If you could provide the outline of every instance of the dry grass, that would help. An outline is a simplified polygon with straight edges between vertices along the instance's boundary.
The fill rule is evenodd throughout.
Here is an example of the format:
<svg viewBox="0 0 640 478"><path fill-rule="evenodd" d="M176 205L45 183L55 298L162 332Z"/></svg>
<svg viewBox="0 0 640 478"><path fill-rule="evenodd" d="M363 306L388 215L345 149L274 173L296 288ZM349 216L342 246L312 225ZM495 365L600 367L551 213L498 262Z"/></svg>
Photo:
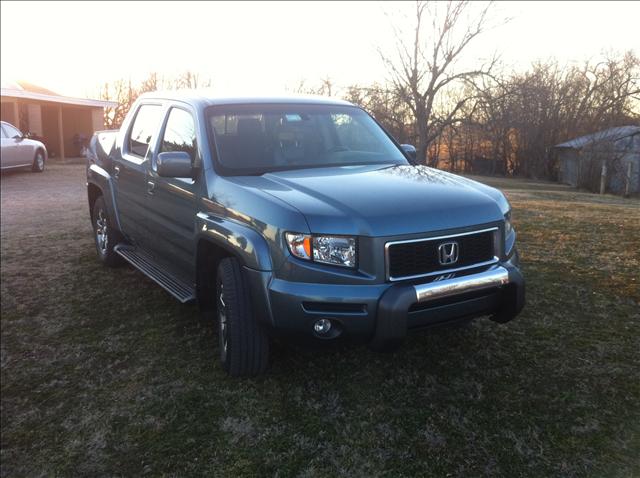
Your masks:
<svg viewBox="0 0 640 478"><path fill-rule="evenodd" d="M179 305L155 285L131 269L104 270L95 260L84 190L82 166L52 166L44 174L16 173L2 176L2 257L1 272L2 476L150 475L403 476L631 476L640 474L640 284L640 201L578 193L558 185L500 180L513 205L528 288L528 305L519 319L503 327L482 319L471 327L412 336L399 354L379 356L361 347L326 350L277 349L270 372L260 379L240 381L226 378L216 363L217 343L213 330L199 322L196 308Z"/></svg>

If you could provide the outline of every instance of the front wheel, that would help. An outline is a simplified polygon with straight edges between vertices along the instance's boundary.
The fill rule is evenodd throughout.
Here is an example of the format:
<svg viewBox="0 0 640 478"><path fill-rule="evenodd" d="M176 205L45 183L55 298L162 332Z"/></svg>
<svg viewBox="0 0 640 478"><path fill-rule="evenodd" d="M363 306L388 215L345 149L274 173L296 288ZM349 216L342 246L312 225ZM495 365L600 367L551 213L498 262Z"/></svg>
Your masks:
<svg viewBox="0 0 640 478"><path fill-rule="evenodd" d="M32 167L32 171L35 172L43 172L44 170L45 164L45 160L44 153L40 150L38 150L35 155Z"/></svg>
<svg viewBox="0 0 640 478"><path fill-rule="evenodd" d="M217 270L216 285L216 303L220 349L220 361L225 371L233 377L259 375L267 369L269 358L269 338L266 330L254 317L251 307L249 292L245 283L240 263L234 258L226 258L221 260Z"/></svg>
<svg viewBox="0 0 640 478"><path fill-rule="evenodd" d="M122 259L113 248L120 242L121 238L119 233L113 226L107 211L103 197L99 196L94 203L92 214L95 244L99 258L106 266L114 267L122 263Z"/></svg>

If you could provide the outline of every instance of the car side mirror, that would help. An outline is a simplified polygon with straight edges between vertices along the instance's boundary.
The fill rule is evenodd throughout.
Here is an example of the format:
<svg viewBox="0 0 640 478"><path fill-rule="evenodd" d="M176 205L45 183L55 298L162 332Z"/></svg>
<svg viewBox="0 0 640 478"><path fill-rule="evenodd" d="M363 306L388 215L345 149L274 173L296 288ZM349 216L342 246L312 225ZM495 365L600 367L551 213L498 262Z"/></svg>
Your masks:
<svg viewBox="0 0 640 478"><path fill-rule="evenodd" d="M191 178L193 174L192 160L189 153L182 151L176 151L174 152L164 152L158 154L156 163L158 175L163 177Z"/></svg>
<svg viewBox="0 0 640 478"><path fill-rule="evenodd" d="M417 152L416 147L410 144L402 144L401 147L402 149L405 153L413 162L417 161Z"/></svg>
<svg viewBox="0 0 640 478"><path fill-rule="evenodd" d="M17 135L13 136L13 140L14 139L18 141L22 141L25 137L21 135Z"/></svg>

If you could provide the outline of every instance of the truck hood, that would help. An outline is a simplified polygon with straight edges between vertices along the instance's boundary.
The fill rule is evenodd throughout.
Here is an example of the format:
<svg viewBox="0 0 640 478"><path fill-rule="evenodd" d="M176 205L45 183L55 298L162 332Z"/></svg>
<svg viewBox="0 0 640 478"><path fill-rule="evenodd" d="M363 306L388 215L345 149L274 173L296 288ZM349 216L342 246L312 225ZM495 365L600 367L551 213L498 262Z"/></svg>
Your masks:
<svg viewBox="0 0 640 478"><path fill-rule="evenodd" d="M307 169L270 173L259 177L243 178L245 182L266 192L296 208L304 215L312 233L327 233L372 236L390 236L459 228L502 220L509 206L503 194L495 189L465 178L427 167L403 165L391 166L370 165Z"/></svg>

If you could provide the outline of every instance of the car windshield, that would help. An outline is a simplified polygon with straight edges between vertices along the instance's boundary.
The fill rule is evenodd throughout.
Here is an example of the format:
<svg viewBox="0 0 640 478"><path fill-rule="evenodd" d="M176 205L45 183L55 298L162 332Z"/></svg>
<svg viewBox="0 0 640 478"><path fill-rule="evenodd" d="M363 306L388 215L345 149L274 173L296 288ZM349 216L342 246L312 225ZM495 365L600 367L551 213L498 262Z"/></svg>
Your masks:
<svg viewBox="0 0 640 478"><path fill-rule="evenodd" d="M381 164L408 164L402 152L370 116L359 108L348 106L286 104L282 105L253 105L217 106L209 110L209 123L217 149L217 161L225 174L260 174L271 171L317 167Z"/></svg>

